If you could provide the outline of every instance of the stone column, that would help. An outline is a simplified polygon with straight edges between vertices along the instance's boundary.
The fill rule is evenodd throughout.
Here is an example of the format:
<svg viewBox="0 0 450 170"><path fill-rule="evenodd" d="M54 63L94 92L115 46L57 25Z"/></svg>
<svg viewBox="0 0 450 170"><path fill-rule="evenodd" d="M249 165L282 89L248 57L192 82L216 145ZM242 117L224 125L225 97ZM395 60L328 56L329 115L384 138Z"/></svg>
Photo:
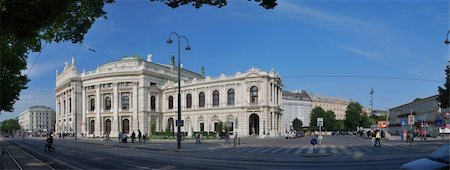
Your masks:
<svg viewBox="0 0 450 170"><path fill-rule="evenodd" d="M95 99L95 110L96 114L95 125L95 133L93 133L97 136L100 136L101 134L101 127L100 110L100 102L101 98L100 93L100 87L99 85L95 85L96 94Z"/></svg>
<svg viewBox="0 0 450 170"><path fill-rule="evenodd" d="M132 103L131 107L133 112L132 127L131 132L133 131L137 131L139 128L138 111L138 92L137 87L138 83L137 82L133 82L135 83L132 83L132 95L131 100L132 98Z"/></svg>
<svg viewBox="0 0 450 170"><path fill-rule="evenodd" d="M60 115L60 111L58 103L58 99L57 97L55 102L56 106L56 110L55 108L56 112L56 114L55 118L56 116L55 125L55 133L59 133L60 131L59 124L60 126L59 122L61 119ZM58 95L57 93L56 95Z"/></svg>
<svg viewBox="0 0 450 170"><path fill-rule="evenodd" d="M273 106L275 101L275 97L273 96L275 96L274 85L275 84L271 83L271 105Z"/></svg>
<svg viewBox="0 0 450 170"><path fill-rule="evenodd" d="M81 100L82 106L82 126L81 128L83 132L84 133L86 134L87 133L87 129L86 114L86 100L87 102L86 95L86 88L84 87L82 87L82 96Z"/></svg>
<svg viewBox="0 0 450 170"><path fill-rule="evenodd" d="M114 83L112 84L113 88L112 104L113 116L111 122L111 132L110 137L113 136L118 136L119 128L119 119L118 115L119 103L118 103L120 99L119 99L117 83Z"/></svg>

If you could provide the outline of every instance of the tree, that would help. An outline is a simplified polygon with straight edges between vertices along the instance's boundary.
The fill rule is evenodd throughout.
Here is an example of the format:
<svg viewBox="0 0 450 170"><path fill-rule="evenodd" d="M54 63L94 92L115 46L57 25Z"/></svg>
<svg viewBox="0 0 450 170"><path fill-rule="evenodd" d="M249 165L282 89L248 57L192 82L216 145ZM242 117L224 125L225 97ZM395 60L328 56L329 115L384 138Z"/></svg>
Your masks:
<svg viewBox="0 0 450 170"><path fill-rule="evenodd" d="M356 129L360 124L361 119L361 115L363 114L362 108L364 108L357 102L351 102L347 107L346 113L345 126L350 130L356 130Z"/></svg>
<svg viewBox="0 0 450 170"><path fill-rule="evenodd" d="M323 129L326 130L332 130L334 126L336 119L335 120L335 115L333 111L328 111L322 110L324 109L320 107L316 107L312 110L311 115L311 121L310 126L314 129L318 129L317 124L317 118L323 118L324 124L323 122L324 126Z"/></svg>
<svg viewBox="0 0 450 170"><path fill-rule="evenodd" d="M444 86L444 87L439 86L438 89L438 99L437 99L440 104L440 107L443 108L448 108L449 106L449 94L450 84L449 80L450 72L448 65L447 68L445 70L446 76L446 80ZM450 60L449 63L450 65Z"/></svg>
<svg viewBox="0 0 450 170"><path fill-rule="evenodd" d="M300 119L296 118L295 118L292 123L293 127L296 131L298 131L302 130L303 123Z"/></svg>
<svg viewBox="0 0 450 170"><path fill-rule="evenodd" d="M14 131L16 131L22 128L20 126L17 119L9 119L4 121L3 121L1 126L0 127L1 131L11 133Z"/></svg>
<svg viewBox="0 0 450 170"><path fill-rule="evenodd" d="M0 104L0 112L5 111L10 112L14 111L13 105L18 100L21 90L27 89L26 83L29 82L28 76L21 73L26 69L26 60L29 52L40 52L42 47L43 42L47 43L67 41L74 43L81 43L85 35L95 21L100 17L106 18L106 13L103 9L105 4L114 3L114 0L68 0L60 1L38 0L26 1L28 0L0 0L0 10L1 14L0 23ZM227 0L150 0L164 3L173 8L183 5L192 4L195 8L199 8L204 5L208 5L222 7L227 4ZM267 9L272 9L277 5L276 0L253 0L259 2L261 6Z"/></svg>
<svg viewBox="0 0 450 170"><path fill-rule="evenodd" d="M333 130L344 130L345 129L345 125L344 120L336 120L336 123L334 125Z"/></svg>
<svg viewBox="0 0 450 170"><path fill-rule="evenodd" d="M26 69L26 59L29 52L40 52L42 42L50 43L53 42L70 41L74 43L82 42L84 36L97 18L105 16L106 12L102 9L105 4L114 2L111 0L94 0L90 1L84 0L73 0L59 1L37 0L30 1L18 0L10 0L6 1L0 0L1 23L0 26L1 33L0 40L0 111L5 111L12 112L14 103L18 100L20 91L27 88L26 84L29 80L27 76L21 73Z"/></svg>
<svg viewBox="0 0 450 170"><path fill-rule="evenodd" d="M359 126L367 128L369 128L371 123L371 119L365 114L363 113L360 120Z"/></svg>
<svg viewBox="0 0 450 170"><path fill-rule="evenodd" d="M166 4L167 5L172 8L176 8L182 5L186 5L191 4L196 8L199 8L203 6L204 5L216 6L219 8L220 8L227 5L227 0L149 0L152 1L161 2ZM253 1L260 3L259 5L265 8L266 9L272 9L277 5L276 0L253 0ZM252 0L248 0L248 1L252 1Z"/></svg>

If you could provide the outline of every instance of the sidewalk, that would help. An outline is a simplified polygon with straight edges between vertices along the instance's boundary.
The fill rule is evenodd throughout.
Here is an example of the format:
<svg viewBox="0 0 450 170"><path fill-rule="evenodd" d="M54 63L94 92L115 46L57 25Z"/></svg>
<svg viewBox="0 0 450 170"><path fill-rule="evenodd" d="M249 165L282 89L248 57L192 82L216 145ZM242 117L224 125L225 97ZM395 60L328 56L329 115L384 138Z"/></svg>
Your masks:
<svg viewBox="0 0 450 170"><path fill-rule="evenodd" d="M434 138L431 137L427 137L425 141L421 141L421 138L419 137L414 137L414 142L419 142L436 141L443 141L448 140L450 139L449 136L444 136L444 138L440 137ZM390 137L386 139L392 141L401 141L401 137L398 135L390 135ZM407 140L405 139L404 139L405 141Z"/></svg>
<svg viewBox="0 0 450 170"><path fill-rule="evenodd" d="M76 141L72 138L60 139L56 138L54 143L83 143L108 146L121 147L135 149L142 149L158 151L162 151L185 152L189 152L207 150L214 150L219 148L228 147L233 147L233 141L230 139L231 145L224 145L224 140L203 140L201 144L195 144L195 139L181 141L181 149L177 149L177 142L172 140L153 139L149 142L145 143L131 143L131 140L128 140L128 143L121 143L116 139L112 139L112 141L102 141L101 138L78 138Z"/></svg>

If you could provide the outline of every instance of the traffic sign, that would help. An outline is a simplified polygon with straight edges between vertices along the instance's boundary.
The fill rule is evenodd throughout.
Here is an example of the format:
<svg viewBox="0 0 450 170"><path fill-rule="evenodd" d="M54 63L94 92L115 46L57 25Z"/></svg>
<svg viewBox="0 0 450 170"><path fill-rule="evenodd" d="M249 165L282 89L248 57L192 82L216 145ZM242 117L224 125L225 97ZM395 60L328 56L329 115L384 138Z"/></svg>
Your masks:
<svg viewBox="0 0 450 170"><path fill-rule="evenodd" d="M414 115L408 115L408 125L414 125L415 118Z"/></svg>
<svg viewBox="0 0 450 170"><path fill-rule="evenodd" d="M176 122L176 126L184 126L184 120L177 120Z"/></svg>
<svg viewBox="0 0 450 170"><path fill-rule="evenodd" d="M406 125L406 121L402 119L400 123L403 127L404 126Z"/></svg>
<svg viewBox="0 0 450 170"><path fill-rule="evenodd" d="M323 118L317 118L317 126L323 126Z"/></svg>
<svg viewBox="0 0 450 170"><path fill-rule="evenodd" d="M317 144L317 140L315 139L311 139L310 143L313 145L316 145Z"/></svg>
<svg viewBox="0 0 450 170"><path fill-rule="evenodd" d="M440 127L444 125L444 121L441 119L436 119L435 121L435 125L438 127Z"/></svg>

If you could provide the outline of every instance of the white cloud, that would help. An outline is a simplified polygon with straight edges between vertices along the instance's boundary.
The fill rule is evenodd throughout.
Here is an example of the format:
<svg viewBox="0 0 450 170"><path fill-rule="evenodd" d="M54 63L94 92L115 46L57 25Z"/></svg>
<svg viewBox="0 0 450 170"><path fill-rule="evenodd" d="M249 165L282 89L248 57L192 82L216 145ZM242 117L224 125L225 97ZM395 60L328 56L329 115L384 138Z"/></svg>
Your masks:
<svg viewBox="0 0 450 170"><path fill-rule="evenodd" d="M339 47L341 48L352 53L356 54L360 56L366 57L370 59L375 59L379 58L379 55L373 52L371 52L369 51L356 48L348 47Z"/></svg>
<svg viewBox="0 0 450 170"><path fill-rule="evenodd" d="M55 101L55 96L53 90L44 88L40 88L39 87L35 88L30 88L24 91L22 91L18 101L14 104L14 112L2 112L0 115L0 121L17 117L18 115L24 111L29 107L36 105L42 105L47 106L53 109L54 109Z"/></svg>

